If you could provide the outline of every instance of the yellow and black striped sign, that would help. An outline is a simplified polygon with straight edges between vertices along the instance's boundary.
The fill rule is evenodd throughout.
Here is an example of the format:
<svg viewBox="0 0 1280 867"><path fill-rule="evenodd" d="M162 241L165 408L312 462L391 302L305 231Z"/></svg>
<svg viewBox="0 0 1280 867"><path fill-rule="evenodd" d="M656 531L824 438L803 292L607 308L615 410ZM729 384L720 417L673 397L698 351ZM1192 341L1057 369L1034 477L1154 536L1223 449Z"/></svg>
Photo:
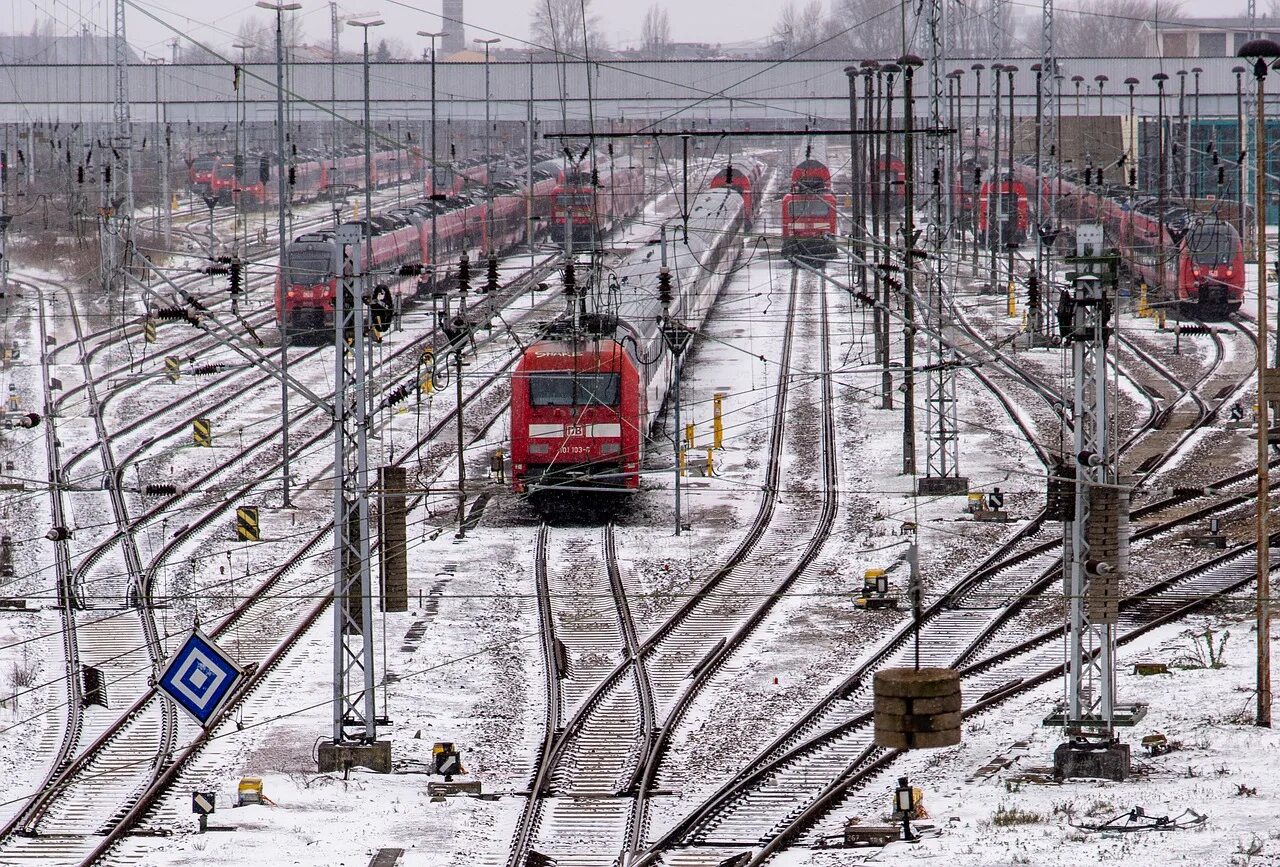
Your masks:
<svg viewBox="0 0 1280 867"><path fill-rule="evenodd" d="M179 358L175 356L167 356L165 359L166 374L170 381L175 383L179 380L181 371L181 362Z"/></svg>
<svg viewBox="0 0 1280 867"><path fill-rule="evenodd" d="M193 441L196 447L203 447L212 448L212 428L210 420L202 417L193 419Z"/></svg>
<svg viewBox="0 0 1280 867"><path fill-rule="evenodd" d="M235 529L238 538L243 541L257 542L261 539L258 507L242 506L237 508Z"/></svg>
<svg viewBox="0 0 1280 867"><path fill-rule="evenodd" d="M143 323L144 329L144 338L146 343L155 343L157 338L157 329L156 322L150 318L146 318Z"/></svg>

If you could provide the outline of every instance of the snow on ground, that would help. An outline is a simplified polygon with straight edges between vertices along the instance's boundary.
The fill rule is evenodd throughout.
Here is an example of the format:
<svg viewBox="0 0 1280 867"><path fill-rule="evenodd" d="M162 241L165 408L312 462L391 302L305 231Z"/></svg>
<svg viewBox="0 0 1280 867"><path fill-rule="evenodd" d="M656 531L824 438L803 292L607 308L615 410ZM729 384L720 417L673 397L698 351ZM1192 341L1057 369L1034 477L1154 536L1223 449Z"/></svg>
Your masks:
<svg viewBox="0 0 1280 867"><path fill-rule="evenodd" d="M992 867L1023 864L1056 867L1119 862L1139 867L1271 864L1280 858L1274 818L1280 802L1280 732L1253 726L1255 639L1247 602L1236 601L1217 611L1165 627L1122 649L1117 691L1122 702L1147 702L1150 711L1138 726L1119 732L1133 750L1135 777L1123 783L1094 780L1051 781L1052 751L1061 740L1061 731L1039 725L1048 707L1061 697L1062 684L1053 682L966 722L961 746L912 753L839 808L823 829L829 831L855 815L862 824L884 824L896 779L904 774L923 791L929 821L939 832L916 844L896 843L882 850L792 850L773 862L780 865L822 867L855 863L896 864L934 863L943 859L956 867ZM1072 824L1099 824L1139 806L1150 816L1178 816L1189 808L1208 817L1200 827L1165 832L1103 833L1080 830ZM1206 629L1212 633L1215 648L1226 638L1221 668L1200 667ZM1150 757L1141 747L1142 737L1161 732L1175 748L1168 754ZM1132 673L1136 659L1171 662L1171 674L1142 677ZM978 779L976 772L997 756L1014 760L1008 768Z"/></svg>
<svg viewBox="0 0 1280 867"><path fill-rule="evenodd" d="M328 629L323 621L184 776L152 823L176 829L170 838L133 838L119 853L149 864L364 864L379 846L405 847L404 865L501 864L540 738L545 703L532 586L533 518L493 484L491 510L465 542L453 539L447 494L410 515L410 612L378 616L389 678L378 694L389 716L397 773L387 778L355 771L349 780L313 773L315 743L330 733ZM1151 702L1150 716L1126 740L1159 730L1181 745L1171 755L1140 760L1147 775L1129 784L1075 782L1059 786L1018 779L1046 763L1059 734L1038 724L1059 686L1049 685L968 723L963 746L911 757L839 811L878 823L892 779L905 772L926 789L926 803L943 836L877 853L792 851L775 863L818 865L948 859L955 864L1076 864L1123 856L1131 864L1239 864L1257 839L1258 857L1280 857L1269 824L1279 794L1270 787L1280 739L1244 724L1252 678L1250 622L1237 611L1196 620L1195 628L1231 629L1222 669L1175 669L1169 677L1137 678L1127 664L1134 658L1172 658L1190 651L1189 622L1169 627L1122 651L1121 698ZM679 749L692 750L692 770L708 774L688 791L731 769L795 707L827 687L901 619L900 613L854 611L850 597L866 568L890 565L902 551L904 521L918 526L927 594L939 593L1037 508L1041 470L1000 407L973 378L960 373L961 467L977 491L1000 485L1014 524L976 525L963 514L964 498L914 499L912 477L900 475L900 411L880 410L868 361L865 317L831 289L842 494L835 535L801 582L753 638L721 689L727 704L692 714ZM788 273L786 264L757 259L743 269L713 317L689 371L684 403L702 444L708 437L712 393L726 390L726 444L713 479L688 478L685 503L693 532L672 538L670 450L650 454L647 489L618 532L626 579L639 595L632 608L645 635L684 587L696 584L732 544L755 509ZM1072 830L1065 819L1122 811L1137 803L1158 816L1192 807L1211 816L1203 829L1109 839ZM429 801L421 772L435 740L455 740L471 773L497 799ZM57 625L44 614L0 616L0 666L11 663L16 641ZM193 788L216 790L221 809L212 822L236 831L196 836L188 798ZM273 806L231 809L240 776L262 776ZM976 768L1024 739L1028 744L1015 766L986 780L966 781ZM326 492L312 490L291 521L313 526L324 517ZM0 726L0 773L40 766L6 743ZM76 519L106 527L112 519L98 497L85 496ZM168 580L213 584L218 551L205 551L205 564L188 578L176 568ZM255 577L278 555L266 547L231 564ZM387 444L407 441L419 420L395 415ZM323 473L327 456L322 445L299 462L299 473ZM327 363L297 372L318 390L326 387ZM999 808L1026 811L1025 824L992 824ZM472 452L474 474L486 450L506 436L500 423L496 434ZM451 483L452 461L433 476L437 492ZM181 635L188 619L174 612L165 629ZM29 783L7 772L7 791L22 792ZM428 413L447 410L452 396L439 395ZM101 473L101 465L86 457L81 473ZM1043 364L1048 373L1058 357L1037 350ZM60 648L44 646L44 659L58 659ZM91 445L87 426L74 444ZM26 744L44 743L20 728ZM985 317L1004 302L993 297Z"/></svg>

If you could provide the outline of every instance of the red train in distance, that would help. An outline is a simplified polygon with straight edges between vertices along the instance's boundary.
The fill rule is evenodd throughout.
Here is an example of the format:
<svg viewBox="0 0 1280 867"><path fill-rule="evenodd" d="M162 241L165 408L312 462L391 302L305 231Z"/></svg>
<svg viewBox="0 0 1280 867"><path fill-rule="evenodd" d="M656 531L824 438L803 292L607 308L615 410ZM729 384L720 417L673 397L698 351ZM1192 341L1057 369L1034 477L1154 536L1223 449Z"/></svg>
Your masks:
<svg viewBox="0 0 1280 867"><path fill-rule="evenodd" d="M437 279L448 279L455 264L465 253L473 263L473 273L478 273L480 259L490 251L499 252L524 240L526 227L525 187L502 181L495 184L492 210L486 200L460 196L443 199L428 199L372 217L373 257L371 267L386 286L391 306L417 291L418 276L398 276L401 266L432 266L432 228L434 215ZM295 341L328 340L333 326L333 304L336 280L333 268L333 232L325 231L297 236L287 250L288 286L283 292L277 279L275 299L277 322ZM543 173L535 173L533 203L547 203L555 180ZM535 218L545 218L545 211L535 214Z"/></svg>
<svg viewBox="0 0 1280 867"><path fill-rule="evenodd" d="M986 247L1004 251L1011 245L1021 246L1028 240L1031 223L1031 215L1026 186L1022 180L1012 179L1006 173L996 184L989 178L983 181L977 195L978 219L978 235Z"/></svg>
<svg viewBox="0 0 1280 867"><path fill-rule="evenodd" d="M597 162L594 177L588 160L558 170L557 183L550 196L550 238L556 244L565 244L570 235L574 249L588 249L598 244L597 225L602 232L616 222L637 212L643 206L645 189L643 170L626 158L611 160L602 156Z"/></svg>
<svg viewBox="0 0 1280 867"><path fill-rule="evenodd" d="M887 188L889 212L900 212L905 206L905 183L906 177L905 164L900 158L882 155L877 161L871 172L868 181L868 194L875 197L878 203L884 203Z"/></svg>
<svg viewBox="0 0 1280 867"><path fill-rule="evenodd" d="M584 296L577 316L567 314L551 326L545 337L524 350L511 379L511 452L514 491L547 498L582 491L630 492L640 487L644 442L665 401L674 376L692 342L684 340L673 353L662 326L664 312L658 290L662 252L657 239L628 255L614 270L618 291ZM742 250L743 201L735 186L699 192L690 205L687 233L668 243L667 262L674 296L669 313L694 333L701 326Z"/></svg>
<svg viewBox="0 0 1280 867"><path fill-rule="evenodd" d="M1214 215L1212 202L1203 203L1204 213L1167 203L1162 214L1158 200L1152 198L1134 199L1130 189L1084 184L1074 177L1051 178L1047 174L1042 187L1064 224L1097 223L1103 226L1106 243L1118 251L1124 268L1134 281L1134 289L1146 284L1151 302L1177 302L1180 312L1195 318L1212 319L1239 311L1244 297L1244 259L1242 242L1234 226ZM1030 185L1034 180L1034 168L1024 166L1015 169L1017 178Z"/></svg>
<svg viewBox="0 0 1280 867"><path fill-rule="evenodd" d="M188 176L190 188L201 196L215 196L219 202L238 202L259 206L275 204L278 193L278 180L273 156L250 154L240 156L238 172L236 157L216 154L202 154L193 160ZM365 170L363 155L299 161L285 167L290 201L299 202L316 200L327 196L331 187L341 188L344 193L364 190ZM372 165L373 185L377 187L413 180L425 170L425 161L416 147L376 152Z"/></svg>
<svg viewBox="0 0 1280 867"><path fill-rule="evenodd" d="M752 157L740 157L736 163L732 161L724 168L718 170L710 179L709 188L714 189L729 187L736 189L743 198L745 216L745 227L748 231L753 228L761 197L763 192L760 187L763 180L765 167L764 163Z"/></svg>
<svg viewBox="0 0 1280 867"><path fill-rule="evenodd" d="M836 254L835 238L836 232L836 202L831 187L831 175L827 166L818 160L806 158L792 170L790 190L782 199L782 253L786 257L831 258Z"/></svg>

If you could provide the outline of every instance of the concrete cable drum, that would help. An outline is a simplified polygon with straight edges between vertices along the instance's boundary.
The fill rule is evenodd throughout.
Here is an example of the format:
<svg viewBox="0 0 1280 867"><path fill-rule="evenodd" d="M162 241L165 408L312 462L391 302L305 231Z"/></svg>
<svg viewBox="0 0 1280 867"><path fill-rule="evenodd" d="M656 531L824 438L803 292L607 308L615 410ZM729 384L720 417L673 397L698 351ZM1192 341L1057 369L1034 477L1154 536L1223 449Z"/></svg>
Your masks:
<svg viewBox="0 0 1280 867"><path fill-rule="evenodd" d="M961 695L959 674L954 670L943 668L896 668L876 672L874 679L874 711L875 743L879 746L898 749L935 748L955 745L961 742Z"/></svg>

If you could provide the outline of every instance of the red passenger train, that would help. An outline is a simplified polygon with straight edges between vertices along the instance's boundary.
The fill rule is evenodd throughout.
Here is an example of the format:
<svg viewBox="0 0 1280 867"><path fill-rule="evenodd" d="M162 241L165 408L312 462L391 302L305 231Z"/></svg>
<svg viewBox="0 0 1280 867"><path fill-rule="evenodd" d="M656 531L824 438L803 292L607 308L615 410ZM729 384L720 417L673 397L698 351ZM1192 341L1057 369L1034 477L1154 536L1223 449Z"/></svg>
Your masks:
<svg viewBox="0 0 1280 867"><path fill-rule="evenodd" d="M735 186L701 192L691 202L687 234L670 243L666 256L656 239L628 256L615 270L616 285L611 291L583 296L572 302L582 305L553 324L545 337L526 349L513 374L511 385L511 455L514 490L546 497L565 491L634 491L640 486L644 441L663 406L674 375L693 343L688 337L700 327L741 251L744 203ZM668 270L673 298L668 312L683 326L673 349L662 326L665 311L659 296L660 271Z"/></svg>
<svg viewBox="0 0 1280 867"><path fill-rule="evenodd" d="M245 204L264 205L274 204L279 193L274 157L258 154L247 154L240 157L214 154L202 154L194 159L189 174L189 185L197 194L215 196L221 202L239 201ZM295 202L309 201L325 197L332 188L363 190L365 177L363 154L342 157L305 160L286 166L289 200ZM375 152L372 169L373 185L377 187L412 180L425 170L425 161L416 147Z"/></svg>
<svg viewBox="0 0 1280 867"><path fill-rule="evenodd" d="M524 239L526 210L524 187L508 182L495 183L492 209L486 200L457 196L443 200L429 199L373 217L369 224L373 231L373 260L366 268L382 273L379 277L392 296L404 296L416 291L417 277L397 277L395 271L405 265L437 266L437 279L447 278L449 265L466 253L474 261L491 251L500 251ZM298 236L287 250L288 287L283 292L277 279L276 300L277 321L293 340L328 339L327 331L333 327L333 305L336 280L333 268L334 244L331 230ZM533 197L535 205L547 203L555 179L535 171ZM433 214L437 263L431 262ZM545 211L534 217L546 217Z"/></svg>
<svg viewBox="0 0 1280 867"><path fill-rule="evenodd" d="M1069 223L1098 223L1103 226L1107 245L1117 248L1123 265L1137 285L1147 285L1153 301L1177 301L1181 311L1199 318L1211 318L1238 311L1244 299L1244 263L1242 242L1234 226L1213 214L1213 204L1206 202L1204 213L1178 205L1165 205L1162 213L1157 199L1134 199L1129 189L1092 186L1064 176L1061 180L1045 178L1044 187L1052 192L1051 201L1057 206L1060 219ZM1017 170L1017 177L1029 184L1034 178L1034 169L1024 166Z"/></svg>
<svg viewBox="0 0 1280 867"><path fill-rule="evenodd" d="M790 191L782 198L782 251L784 256L798 256L808 258L832 258L836 252L834 238L836 234L836 203L831 187L831 175L826 165L816 159L808 158L798 164L792 171Z"/></svg>

